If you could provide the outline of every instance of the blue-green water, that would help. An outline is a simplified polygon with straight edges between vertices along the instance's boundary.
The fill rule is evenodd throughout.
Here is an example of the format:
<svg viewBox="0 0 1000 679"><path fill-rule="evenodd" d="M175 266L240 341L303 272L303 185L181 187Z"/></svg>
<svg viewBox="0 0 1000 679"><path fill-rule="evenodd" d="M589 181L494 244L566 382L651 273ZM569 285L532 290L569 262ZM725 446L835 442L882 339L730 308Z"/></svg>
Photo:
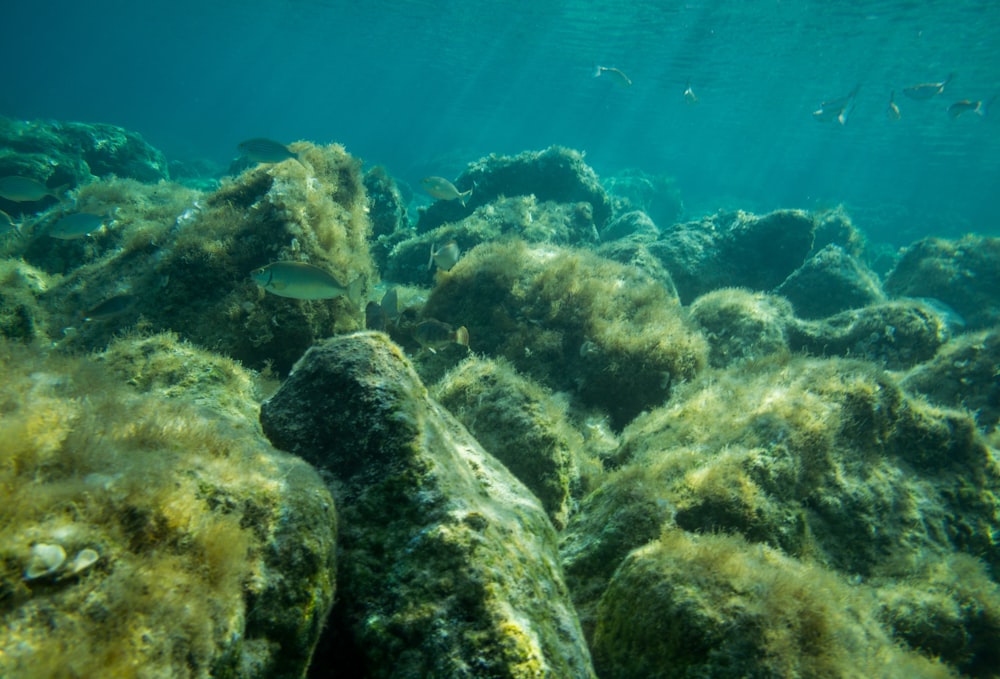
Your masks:
<svg viewBox="0 0 1000 679"><path fill-rule="evenodd" d="M989 115L947 116L947 106L960 99L987 100L1000 90L1000 3L991 0L838 2L799 0L640 2L545 1L488 3L427 0L237 2L231 0L69 1L39 0L5 6L0 115L105 122L131 127L175 159L206 157L225 167L240 140L255 136L343 143L350 152L413 184L425 174L455 175L468 163L487 153L511 153L558 144L581 149L601 176L629 167L676 177L691 215L726 208L812 207L846 203L860 226L877 238L903 245L926 234L1000 233L995 204L1000 187L1000 101ZM841 96L862 85L846 125L812 120L820 102ZM910 101L900 90L916 83L940 81L956 73L942 94L928 101ZM592 75L595 64L619 68L633 81L631 88ZM886 107L893 89L902 115L899 121L887 120ZM688 81L700 102L690 106L682 96Z"/></svg>

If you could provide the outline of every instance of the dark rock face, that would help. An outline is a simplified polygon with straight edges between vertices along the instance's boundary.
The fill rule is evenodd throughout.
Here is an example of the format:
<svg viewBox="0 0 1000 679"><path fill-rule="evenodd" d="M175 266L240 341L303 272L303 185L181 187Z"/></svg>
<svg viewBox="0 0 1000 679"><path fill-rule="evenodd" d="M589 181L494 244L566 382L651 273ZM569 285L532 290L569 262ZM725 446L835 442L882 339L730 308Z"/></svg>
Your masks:
<svg viewBox="0 0 1000 679"><path fill-rule="evenodd" d="M781 210L760 216L742 212L718 215L701 221L675 225L664 232L658 240L649 245L650 252L660 260L673 278L682 302L687 304L700 295L722 287L744 287L757 291L769 291L777 286L803 263L813 246L816 223L807 213L797 210Z"/></svg>
<svg viewBox="0 0 1000 679"><path fill-rule="evenodd" d="M262 406L261 424L275 446L301 455L327 473L341 512L338 569L338 598L327 637L321 644L314 667L356 657L365 677L593 677L589 654L561 575L554 531L537 500L503 466L483 450L458 422L430 398L405 356L384 334L367 332L333 338L307 351L280 390Z"/></svg>
<svg viewBox="0 0 1000 679"><path fill-rule="evenodd" d="M844 311L884 302L886 298L877 277L860 262L839 246L831 244L822 248L797 269L775 291L792 301L797 316L810 319L823 318Z"/></svg>

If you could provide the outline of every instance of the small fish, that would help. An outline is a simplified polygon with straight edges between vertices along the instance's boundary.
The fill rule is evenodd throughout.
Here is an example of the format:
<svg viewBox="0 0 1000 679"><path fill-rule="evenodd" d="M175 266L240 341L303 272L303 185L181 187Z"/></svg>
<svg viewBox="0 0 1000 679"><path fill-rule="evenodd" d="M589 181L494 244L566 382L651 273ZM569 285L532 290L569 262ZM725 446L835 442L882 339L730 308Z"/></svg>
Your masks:
<svg viewBox="0 0 1000 679"><path fill-rule="evenodd" d="M855 98L860 88L860 83L847 95L836 99L822 102L819 109L811 113L815 120L822 122L836 120L842 125L846 124L849 114L853 111Z"/></svg>
<svg viewBox="0 0 1000 679"><path fill-rule="evenodd" d="M369 301L366 306L365 311L365 329L385 332L389 324L387 315L382 307L379 303L373 301Z"/></svg>
<svg viewBox="0 0 1000 679"><path fill-rule="evenodd" d="M617 68L613 67L608 67L596 65L593 75L594 79L600 77L605 73L607 73L614 77L616 82L627 88L632 85L632 81L624 72Z"/></svg>
<svg viewBox="0 0 1000 679"><path fill-rule="evenodd" d="M429 271L434 266L443 271L450 271L457 262L460 257L460 250L456 241L451 240L437 250L432 243L430 250L430 258L427 267Z"/></svg>
<svg viewBox="0 0 1000 679"><path fill-rule="evenodd" d="M421 183L424 189L428 194L437 199L450 201L458 198L463 206L464 206L468 197L472 195L472 188L464 192L460 192L451 182L444 178L435 176L430 176L422 179Z"/></svg>
<svg viewBox="0 0 1000 679"><path fill-rule="evenodd" d="M903 89L904 95L916 100L928 100L942 93L946 85L951 82L955 74L951 73L944 81L933 83L923 83L912 86Z"/></svg>
<svg viewBox="0 0 1000 679"><path fill-rule="evenodd" d="M961 100L950 105L947 110L950 117L954 119L967 112L973 112L981 116L985 115L985 110L982 101Z"/></svg>
<svg viewBox="0 0 1000 679"><path fill-rule="evenodd" d="M46 232L47 236L63 240L73 240L88 237L94 232L98 231L103 227L104 217L88 213L79 212L66 215L57 220Z"/></svg>
<svg viewBox="0 0 1000 679"><path fill-rule="evenodd" d="M110 297L86 312L84 319L85 322L100 321L108 320L122 314L132 306L136 299L133 295L127 294L121 294Z"/></svg>
<svg viewBox="0 0 1000 679"><path fill-rule="evenodd" d="M890 94L890 98L887 106L886 113L887 118L891 121L897 121L901 119L901 112L894 100L894 89Z"/></svg>
<svg viewBox="0 0 1000 679"><path fill-rule="evenodd" d="M37 202L49 196L60 200L69 187L69 184L56 188L49 188L44 184L32 178L20 176L7 176L0 179L0 197L15 202Z"/></svg>
<svg viewBox="0 0 1000 679"><path fill-rule="evenodd" d="M699 100L698 99L691 86L690 82L689 80L683 94L686 103L690 105L697 104Z"/></svg>
<svg viewBox="0 0 1000 679"><path fill-rule="evenodd" d="M297 154L290 150L288 146L279 142L264 138L253 138L240 143L238 147L242 155L253 162L264 163L277 163L290 158L297 158Z"/></svg>
<svg viewBox="0 0 1000 679"><path fill-rule="evenodd" d="M381 308L385 312L386 316L390 322L394 322L399 318L400 314L398 299L398 290L394 287L386 291L380 303Z"/></svg>
<svg viewBox="0 0 1000 679"><path fill-rule="evenodd" d="M265 266L253 271L250 276L267 291L279 296L297 299L310 300L331 299L345 294L354 305L360 302L361 285L362 281L358 278L348 286L344 286L326 270L311 264L292 261L280 261Z"/></svg>
<svg viewBox="0 0 1000 679"><path fill-rule="evenodd" d="M18 237L22 237L21 229L21 225L13 220L6 212L0 210L0 238L10 232L14 232Z"/></svg>
<svg viewBox="0 0 1000 679"><path fill-rule="evenodd" d="M446 323L433 319L428 319L417 324L414 334L414 337L419 344L433 353L438 349L445 347L451 344L458 344L468 348L469 344L469 337L468 330L463 326L456 329Z"/></svg>

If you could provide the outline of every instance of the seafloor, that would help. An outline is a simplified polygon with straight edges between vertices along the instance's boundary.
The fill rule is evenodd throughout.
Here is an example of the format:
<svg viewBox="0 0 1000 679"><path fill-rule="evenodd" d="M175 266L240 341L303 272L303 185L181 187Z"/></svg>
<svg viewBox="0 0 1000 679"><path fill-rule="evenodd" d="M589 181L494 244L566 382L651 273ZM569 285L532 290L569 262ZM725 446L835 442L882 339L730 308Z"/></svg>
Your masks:
<svg viewBox="0 0 1000 679"><path fill-rule="evenodd" d="M674 181L634 171L600 179L576 150L554 148L474 160L454 182L457 198L421 202L386 168L366 170L340 146L295 142L279 162L236 162L221 179L200 167L169 162L138 135L112 125L0 120L0 178L25 178L0 187L0 350L0 618L0 677L601 677L1000 677L1000 433L1000 239L972 234L953 240L926 238L898 251L873 242L847 209L687 215ZM328 271L341 295L314 300L249 274L274 262L308 263Z"/></svg>

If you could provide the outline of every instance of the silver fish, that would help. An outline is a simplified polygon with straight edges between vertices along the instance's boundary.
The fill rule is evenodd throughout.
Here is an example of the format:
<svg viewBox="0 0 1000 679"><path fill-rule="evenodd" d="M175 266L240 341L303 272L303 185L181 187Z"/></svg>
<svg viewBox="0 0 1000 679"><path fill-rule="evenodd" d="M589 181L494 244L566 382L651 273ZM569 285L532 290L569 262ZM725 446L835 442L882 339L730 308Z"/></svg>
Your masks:
<svg viewBox="0 0 1000 679"><path fill-rule="evenodd" d="M72 240L84 238L103 228L104 217L98 215L80 212L66 215L57 220L46 232L47 236L63 240Z"/></svg>
<svg viewBox="0 0 1000 679"><path fill-rule="evenodd" d="M462 193L449 181L443 177L433 176L422 178L421 183L426 192L436 199L448 201L458 199L464 207L468 198L472 193L472 188Z"/></svg>
<svg viewBox="0 0 1000 679"><path fill-rule="evenodd" d="M429 271L434 266L443 271L450 271L455 265L460 257L460 250L456 241L452 240L441 247L436 249L434 245L431 246L430 253L430 259L427 267Z"/></svg>
<svg viewBox="0 0 1000 679"><path fill-rule="evenodd" d="M943 81L932 83L923 83L908 87L903 89L903 93L908 97L917 100L925 100L930 99L942 93L946 85L952 81L956 74L952 73Z"/></svg>
<svg viewBox="0 0 1000 679"><path fill-rule="evenodd" d="M249 275L267 291L279 296L297 299L310 300L331 299L345 294L353 304L359 304L362 280L358 278L348 286L344 286L326 270L308 263L289 261L282 261L273 263L255 270Z"/></svg>
<svg viewBox="0 0 1000 679"><path fill-rule="evenodd" d="M7 176L0 178L0 197L15 202L36 202L48 197L60 199L70 185L66 185L56 188L49 188L44 184L32 178L20 176Z"/></svg>
<svg viewBox="0 0 1000 679"><path fill-rule="evenodd" d="M613 67L608 67L596 65L593 75L594 79L600 77L606 73L613 77L616 82L624 87L628 87L632 85L631 79L620 69Z"/></svg>
<svg viewBox="0 0 1000 679"><path fill-rule="evenodd" d="M849 114L853 111L855 98L860 88L860 83L850 93L845 96L831 100L822 102L819 109L811 113L814 119L821 122L836 120L842 125L846 124Z"/></svg>
<svg viewBox="0 0 1000 679"><path fill-rule="evenodd" d="M242 155L253 162L266 163L276 163L291 158L297 158L297 154L289 149L287 145L265 138L253 138L240 143L238 147Z"/></svg>
<svg viewBox="0 0 1000 679"><path fill-rule="evenodd" d="M887 118L891 121L897 121L901 119L901 112L894 100L894 91L891 91L889 100L886 111Z"/></svg>

